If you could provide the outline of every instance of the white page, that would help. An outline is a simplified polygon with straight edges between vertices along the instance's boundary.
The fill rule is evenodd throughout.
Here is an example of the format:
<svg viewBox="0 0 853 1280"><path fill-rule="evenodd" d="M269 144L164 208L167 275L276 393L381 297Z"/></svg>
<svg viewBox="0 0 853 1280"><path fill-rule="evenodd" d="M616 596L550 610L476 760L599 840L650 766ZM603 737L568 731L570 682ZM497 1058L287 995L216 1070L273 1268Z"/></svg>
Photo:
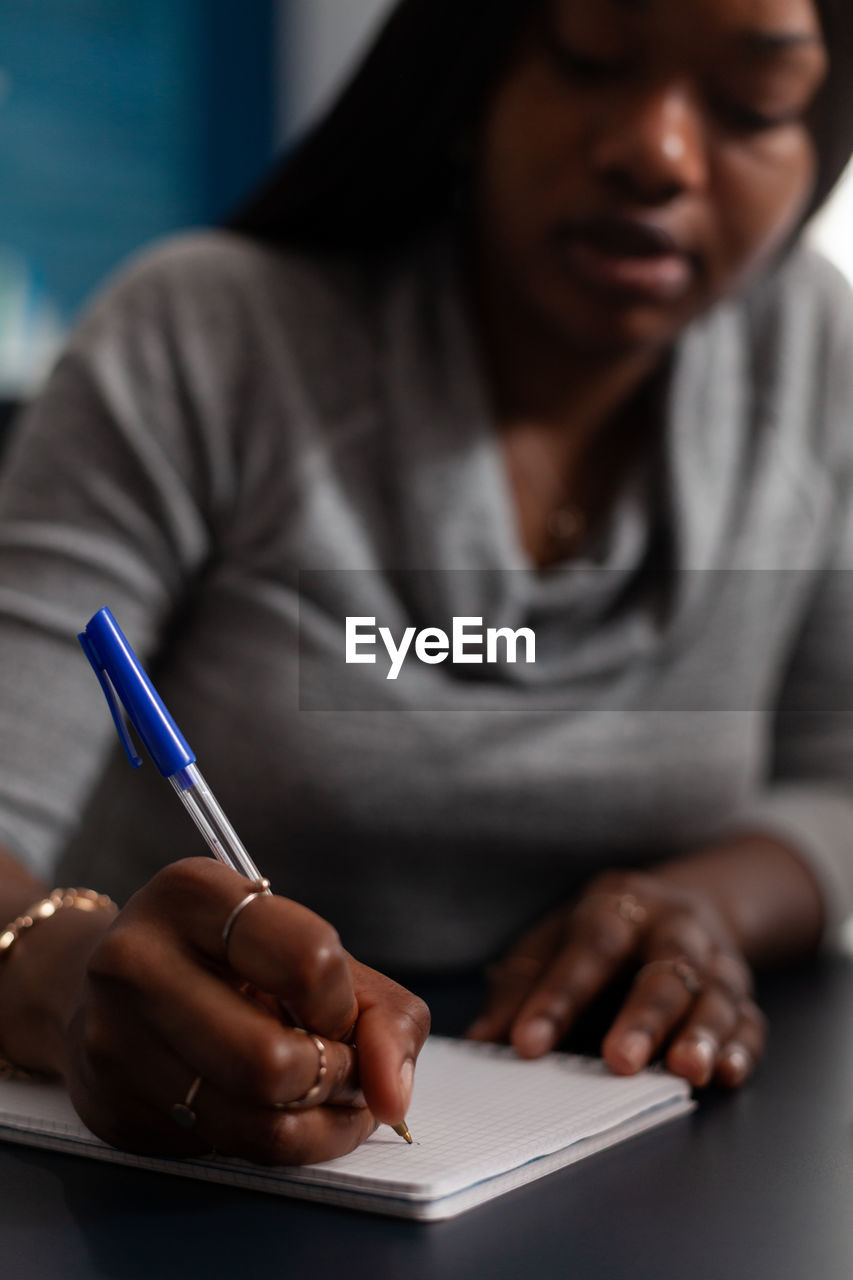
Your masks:
<svg viewBox="0 0 853 1280"><path fill-rule="evenodd" d="M614 1077L600 1061L553 1053L535 1062L522 1061L508 1048L431 1037L418 1060L415 1091L408 1119L415 1142L410 1147L385 1126L364 1144L348 1156L311 1166L267 1169L228 1159L178 1161L135 1156L111 1149L91 1135L76 1115L64 1090L58 1086L8 1081L0 1082L0 1137L77 1152L135 1166L283 1193L302 1195L394 1213L428 1217L447 1215L426 1207L446 1200L452 1213L479 1202L689 1109L689 1087L685 1082L657 1069L631 1077Z"/></svg>

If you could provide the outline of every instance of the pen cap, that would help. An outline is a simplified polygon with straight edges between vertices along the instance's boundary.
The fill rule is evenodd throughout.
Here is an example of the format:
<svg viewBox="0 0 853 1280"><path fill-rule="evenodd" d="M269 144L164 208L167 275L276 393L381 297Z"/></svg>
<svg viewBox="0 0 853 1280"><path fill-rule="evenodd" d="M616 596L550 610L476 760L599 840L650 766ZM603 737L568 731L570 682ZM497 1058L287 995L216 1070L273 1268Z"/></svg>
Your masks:
<svg viewBox="0 0 853 1280"><path fill-rule="evenodd" d="M138 767L142 762L135 749L122 713L122 709L163 776L168 778L196 761L196 757L161 700L110 610L104 607L94 615L78 638L83 649L98 678L108 702L119 736L133 766Z"/></svg>

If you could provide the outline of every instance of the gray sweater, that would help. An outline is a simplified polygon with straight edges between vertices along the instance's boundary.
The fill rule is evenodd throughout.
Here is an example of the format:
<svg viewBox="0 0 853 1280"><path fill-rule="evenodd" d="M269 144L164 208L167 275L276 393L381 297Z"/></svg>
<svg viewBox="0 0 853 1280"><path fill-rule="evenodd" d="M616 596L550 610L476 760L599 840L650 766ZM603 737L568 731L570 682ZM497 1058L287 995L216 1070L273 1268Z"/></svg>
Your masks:
<svg viewBox="0 0 853 1280"><path fill-rule="evenodd" d="M0 524L0 840L53 881L88 884L123 898L168 860L204 849L153 763L134 774L121 753L103 698L74 638L92 612L108 603L147 665L244 841L277 890L303 900L333 921L354 953L381 967L453 970L482 962L599 868L652 863L735 829L773 832L802 852L821 878L833 931L853 907L853 545L850 528L852 309L846 286L825 263L803 252L743 299L722 305L687 331L673 361L662 442L622 492L605 525L566 566L537 572L523 552L451 252L438 239L402 260L365 267L286 256L220 233L168 243L128 268L89 309L41 400L27 416L3 473ZM345 663L346 619L369 618L398 640L407 627L452 629L454 617L535 634L535 662L468 663L422 661L413 650L393 681L381 639L373 663Z"/></svg>

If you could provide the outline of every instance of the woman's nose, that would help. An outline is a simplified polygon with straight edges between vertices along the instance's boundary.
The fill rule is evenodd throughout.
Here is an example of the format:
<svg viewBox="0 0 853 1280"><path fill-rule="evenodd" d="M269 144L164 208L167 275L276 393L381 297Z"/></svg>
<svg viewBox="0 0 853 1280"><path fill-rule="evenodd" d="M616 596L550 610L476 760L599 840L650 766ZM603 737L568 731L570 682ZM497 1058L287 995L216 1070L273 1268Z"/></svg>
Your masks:
<svg viewBox="0 0 853 1280"><path fill-rule="evenodd" d="M700 107L686 85L644 86L625 97L604 122L593 140L592 159L600 180L623 196L651 204L665 203L687 192L700 189L707 180L706 139Z"/></svg>

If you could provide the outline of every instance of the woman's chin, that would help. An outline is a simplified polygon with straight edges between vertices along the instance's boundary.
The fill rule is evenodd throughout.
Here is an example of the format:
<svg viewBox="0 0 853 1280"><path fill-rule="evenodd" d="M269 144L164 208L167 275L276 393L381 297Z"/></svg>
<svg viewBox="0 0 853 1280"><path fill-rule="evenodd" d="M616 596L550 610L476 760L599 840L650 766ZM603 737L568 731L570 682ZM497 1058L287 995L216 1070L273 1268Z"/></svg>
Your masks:
<svg viewBox="0 0 853 1280"><path fill-rule="evenodd" d="M614 358L653 352L670 347L686 324L693 318L693 312L686 312L675 317L656 307L635 304L630 306L588 305L579 312L574 307L571 314L564 313L560 327L562 338L567 350L583 355Z"/></svg>

